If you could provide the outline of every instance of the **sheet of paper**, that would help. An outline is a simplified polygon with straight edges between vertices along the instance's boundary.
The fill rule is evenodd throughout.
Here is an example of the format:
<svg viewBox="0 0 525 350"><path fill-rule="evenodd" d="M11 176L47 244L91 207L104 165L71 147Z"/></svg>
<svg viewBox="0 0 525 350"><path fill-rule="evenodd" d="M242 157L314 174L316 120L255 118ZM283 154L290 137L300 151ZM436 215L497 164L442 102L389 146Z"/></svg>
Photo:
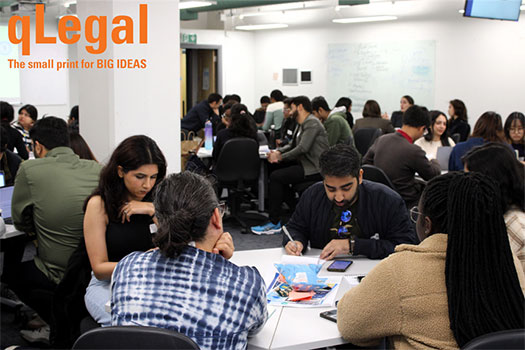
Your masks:
<svg viewBox="0 0 525 350"><path fill-rule="evenodd" d="M315 294L316 293L312 291L308 292L303 292L291 291L288 296L288 301L295 301L311 299Z"/></svg>
<svg viewBox="0 0 525 350"><path fill-rule="evenodd" d="M327 261L319 258L319 256L299 256L287 255L283 255L281 258L281 263L284 264L298 264L302 265L317 264L323 264Z"/></svg>

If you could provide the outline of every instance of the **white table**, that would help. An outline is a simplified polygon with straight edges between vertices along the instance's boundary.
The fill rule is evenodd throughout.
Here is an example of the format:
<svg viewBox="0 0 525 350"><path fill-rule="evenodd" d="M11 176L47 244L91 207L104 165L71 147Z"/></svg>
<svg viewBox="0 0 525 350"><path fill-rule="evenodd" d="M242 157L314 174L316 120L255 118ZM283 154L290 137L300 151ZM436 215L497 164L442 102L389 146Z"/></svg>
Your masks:
<svg viewBox="0 0 525 350"><path fill-rule="evenodd" d="M269 152L268 146L259 146L259 156L261 160L260 165L260 169L258 181L258 208L260 212L264 211L264 206L266 187L266 180L267 182L266 175L267 174L266 167L266 162L264 161L267 157L266 153ZM205 149L204 147L200 147L197 152L197 156L202 159L212 157L213 149L209 150Z"/></svg>
<svg viewBox="0 0 525 350"><path fill-rule="evenodd" d="M271 317L260 332L248 340L248 349L307 349L338 345L346 343L339 333L336 323L322 318L318 315L322 312L332 309L332 307L318 308L307 308L275 307L268 307L268 312ZM273 264L279 262L285 252L283 248L274 248L272 249L251 250L235 252L230 261L240 266L256 266L268 286L277 272ZM357 283L356 277L364 275L381 261L357 257L352 257L353 263L344 274L325 271L329 262L325 263L318 276L324 277L344 275L335 300L339 300L347 290ZM319 255L322 250L316 249L310 249L306 255Z"/></svg>
<svg viewBox="0 0 525 350"><path fill-rule="evenodd" d="M1 234L0 235L0 239L6 239L22 235L25 233L21 231L19 231L11 224L7 224L5 225L6 229L5 233Z"/></svg>

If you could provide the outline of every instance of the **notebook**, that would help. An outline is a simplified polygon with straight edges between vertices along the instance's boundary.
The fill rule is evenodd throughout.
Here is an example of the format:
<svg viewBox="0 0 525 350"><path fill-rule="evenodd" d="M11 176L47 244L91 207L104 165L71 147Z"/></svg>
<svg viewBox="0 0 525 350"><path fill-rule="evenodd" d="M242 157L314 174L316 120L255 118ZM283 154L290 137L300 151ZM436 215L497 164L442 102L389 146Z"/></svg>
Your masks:
<svg viewBox="0 0 525 350"><path fill-rule="evenodd" d="M441 167L441 170L448 170L448 167L450 155L453 147L448 146L438 147L436 157Z"/></svg>

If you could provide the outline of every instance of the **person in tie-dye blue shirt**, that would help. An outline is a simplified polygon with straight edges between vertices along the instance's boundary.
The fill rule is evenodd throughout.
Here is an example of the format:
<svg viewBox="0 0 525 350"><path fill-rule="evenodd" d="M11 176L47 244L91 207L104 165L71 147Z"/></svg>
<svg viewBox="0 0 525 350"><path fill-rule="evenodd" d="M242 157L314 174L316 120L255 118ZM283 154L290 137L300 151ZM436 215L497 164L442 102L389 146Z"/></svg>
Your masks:
<svg viewBox="0 0 525 350"><path fill-rule="evenodd" d="M112 325L148 326L170 329L184 334L191 338L203 349L246 349L247 337L261 330L268 317L265 283L255 267L240 267L228 261L233 254L234 248L231 235L223 230L222 222L223 208L218 201L212 186L205 177L189 172L178 174L172 174L157 186L154 204L159 229L153 238L157 250L131 253L118 263L113 273L111 288Z"/></svg>

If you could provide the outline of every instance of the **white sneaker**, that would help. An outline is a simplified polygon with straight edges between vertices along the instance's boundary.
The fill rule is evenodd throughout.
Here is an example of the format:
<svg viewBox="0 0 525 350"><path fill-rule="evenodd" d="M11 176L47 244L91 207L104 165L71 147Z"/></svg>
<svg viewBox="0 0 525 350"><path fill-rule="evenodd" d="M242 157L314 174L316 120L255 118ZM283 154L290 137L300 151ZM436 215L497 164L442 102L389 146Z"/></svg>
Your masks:
<svg viewBox="0 0 525 350"><path fill-rule="evenodd" d="M35 330L22 330L20 331L20 335L27 341L31 343L44 343L49 344L50 328L49 326L45 326Z"/></svg>

